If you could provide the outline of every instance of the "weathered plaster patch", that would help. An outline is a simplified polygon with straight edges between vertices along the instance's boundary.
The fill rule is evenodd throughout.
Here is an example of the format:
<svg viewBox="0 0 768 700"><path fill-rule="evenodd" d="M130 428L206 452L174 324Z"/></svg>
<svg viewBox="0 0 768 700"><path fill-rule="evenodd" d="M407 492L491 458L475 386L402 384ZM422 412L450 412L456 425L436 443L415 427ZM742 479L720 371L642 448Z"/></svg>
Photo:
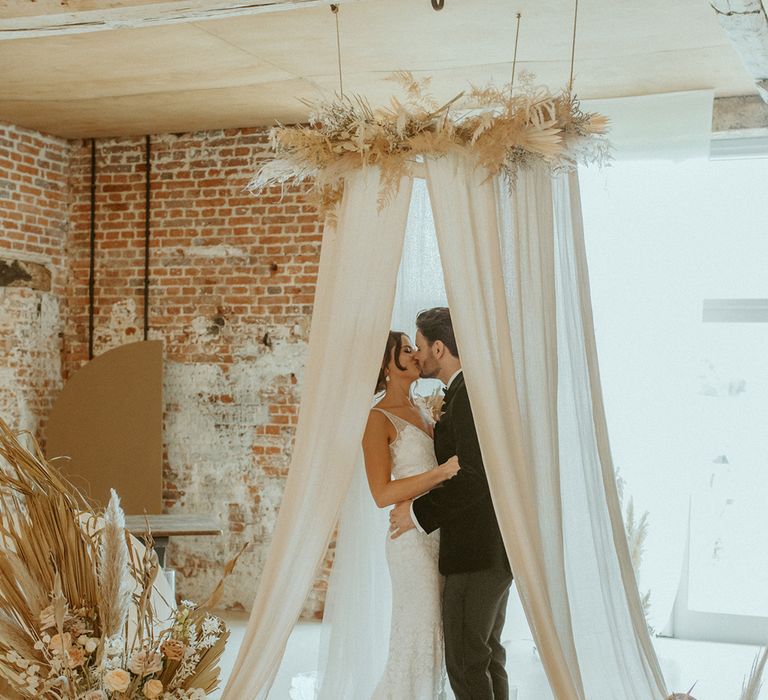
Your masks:
<svg viewBox="0 0 768 700"><path fill-rule="evenodd" d="M189 364L170 362L165 366L165 439L168 463L166 476L167 488L175 494L174 512L211 514L218 519L225 534L221 537L203 538L178 538L171 543L170 560L182 573L178 588L185 597L200 600L207 596L219 577L223 566L246 542L250 543L226 589L222 604L228 607L247 609L251 605L281 501L293 438L293 429L289 427L274 434L264 434L259 430L270 423L270 407L277 396L293 395L304 365L307 345L286 330L272 329L273 341L269 347L259 341L267 331L262 327L238 324L236 328L226 330L232 337L234 363L225 367L210 363ZM197 333L204 338L209 319L193 321ZM273 450L268 456L255 457L254 445Z"/></svg>
<svg viewBox="0 0 768 700"><path fill-rule="evenodd" d="M7 423L16 429L25 429L35 433L43 419L47 416L53 397L59 393L61 382L60 333L62 329L58 300L51 293L34 291L23 288L0 288L0 406L0 414Z"/></svg>
<svg viewBox="0 0 768 700"><path fill-rule="evenodd" d="M134 342L140 339L138 332L139 324L135 299L129 297L110 306L108 322L99 324L94 335L94 347L97 355L120 346L126 343Z"/></svg>
<svg viewBox="0 0 768 700"><path fill-rule="evenodd" d="M182 254L188 257L202 258L206 259L217 258L245 258L249 257L249 253L242 249L233 246L219 245L198 245L181 249Z"/></svg>

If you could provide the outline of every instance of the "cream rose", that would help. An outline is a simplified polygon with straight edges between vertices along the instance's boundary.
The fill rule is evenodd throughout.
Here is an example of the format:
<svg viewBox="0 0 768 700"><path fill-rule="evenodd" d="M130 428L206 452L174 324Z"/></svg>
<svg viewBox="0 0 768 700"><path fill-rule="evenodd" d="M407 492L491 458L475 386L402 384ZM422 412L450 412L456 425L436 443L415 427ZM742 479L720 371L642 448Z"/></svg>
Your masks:
<svg viewBox="0 0 768 700"><path fill-rule="evenodd" d="M164 690L163 685L158 679L153 679L146 682L143 687L143 694L147 699L153 700L160 697Z"/></svg>
<svg viewBox="0 0 768 700"><path fill-rule="evenodd" d="M137 675L142 676L150 675L159 671L162 669L162 657L156 652L149 652L142 650L132 654L129 663L129 668L131 672Z"/></svg>
<svg viewBox="0 0 768 700"><path fill-rule="evenodd" d="M105 674L103 679L106 687L110 692L125 692L128 688L131 681L130 675L125 669L114 669L109 671Z"/></svg>
<svg viewBox="0 0 768 700"><path fill-rule="evenodd" d="M183 657L185 649L185 645L181 640L175 639L168 639L161 644L161 653L169 660L181 660Z"/></svg>

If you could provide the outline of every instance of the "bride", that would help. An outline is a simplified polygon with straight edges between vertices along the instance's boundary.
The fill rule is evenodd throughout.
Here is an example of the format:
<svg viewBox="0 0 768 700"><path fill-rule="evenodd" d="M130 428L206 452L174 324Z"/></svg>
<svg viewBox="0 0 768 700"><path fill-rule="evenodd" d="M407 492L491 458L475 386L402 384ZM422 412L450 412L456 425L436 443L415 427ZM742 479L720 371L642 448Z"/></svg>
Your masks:
<svg viewBox="0 0 768 700"><path fill-rule="evenodd" d="M392 586L392 603L389 651L384 672L373 694L372 700L434 700L444 697L445 687L444 653L441 613L442 579L438 571L439 531L426 535L413 528L395 540L382 531ZM459 470L458 458L452 457L443 464L436 465L432 436L432 421L417 408L410 398L411 385L420 375L419 363L414 356L416 349L404 333L390 331L376 387L377 392L384 391L384 395L370 413L363 440L365 467L371 493L377 506L383 508L416 498L453 477Z"/></svg>
<svg viewBox="0 0 768 700"><path fill-rule="evenodd" d="M387 514L383 508L421 495L450 479L460 471L456 456L437 466L432 439L432 420L418 409L410 399L410 388L421 372L410 338L401 332L389 332L375 391L383 393L369 415L360 457L341 516L325 604L317 672L293 675L290 696L292 700L436 700L454 697L447 688L441 615L442 578L438 570L439 530L428 536L414 529L391 540Z"/></svg>

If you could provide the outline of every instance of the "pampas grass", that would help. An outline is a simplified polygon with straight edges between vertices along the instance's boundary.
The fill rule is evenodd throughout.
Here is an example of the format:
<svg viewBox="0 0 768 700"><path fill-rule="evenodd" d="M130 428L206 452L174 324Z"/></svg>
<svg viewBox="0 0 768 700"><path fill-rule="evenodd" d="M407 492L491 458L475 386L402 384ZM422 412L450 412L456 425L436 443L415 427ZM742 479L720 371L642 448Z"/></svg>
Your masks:
<svg viewBox="0 0 768 700"><path fill-rule="evenodd" d="M765 647L755 658L749 677L744 679L740 700L758 700L763 683L763 675L768 659L768 647Z"/></svg>
<svg viewBox="0 0 768 700"><path fill-rule="evenodd" d="M79 700L92 691L109 700L137 700L144 697L146 682L162 683L163 700L201 698L218 687L218 663L229 635L222 621L209 613L208 608L187 602L175 609L166 629L159 628L152 601L155 581L160 571L156 554L149 544L142 549L127 533L118 495L113 491L107 508L101 513L46 460L32 436L25 436L32 446L29 450L0 418L0 674L21 697L51 700ZM185 656L178 657L163 652L169 642L181 648ZM225 566L225 578L235 565L236 557ZM220 585L208 603L215 604L220 594Z"/></svg>
<svg viewBox="0 0 768 700"><path fill-rule="evenodd" d="M124 514L120 508L120 501L115 491L111 489L111 497L104 515L104 526L102 532L100 556L99 597L99 610L103 633L109 638L119 633L127 618L133 584L128 565L128 548L126 543L125 522Z"/></svg>
<svg viewBox="0 0 768 700"><path fill-rule="evenodd" d="M631 496L625 506L625 481L617 469L616 480L620 507L622 512L632 566L639 584L640 572L649 525L649 514L646 510L638 520L635 513L634 499ZM641 595L641 604L647 620L650 610L650 589ZM649 626L649 631L653 634L653 629Z"/></svg>
<svg viewBox="0 0 768 700"><path fill-rule="evenodd" d="M417 79L409 72L399 72L390 77L399 83L405 94L404 102L392 97L389 107L374 108L361 96L338 96L333 100L305 103L312 109L308 125L280 126L273 129L270 136L275 157L263 164L248 188L253 191L293 183L309 182L311 199L327 213L340 201L345 176L363 167L376 164L383 171L379 207L392 199L403 177L412 175L413 165L425 156L442 156L452 152L469 155L491 176L502 173L513 188L518 171L541 163L555 170L574 167L577 162L606 162L610 156L608 142L603 138L609 122L603 116L581 111L577 98L567 91L554 95L534 83L531 74L524 75L515 93L510 86L475 88L461 93L442 105L437 105L429 90L429 78Z"/></svg>

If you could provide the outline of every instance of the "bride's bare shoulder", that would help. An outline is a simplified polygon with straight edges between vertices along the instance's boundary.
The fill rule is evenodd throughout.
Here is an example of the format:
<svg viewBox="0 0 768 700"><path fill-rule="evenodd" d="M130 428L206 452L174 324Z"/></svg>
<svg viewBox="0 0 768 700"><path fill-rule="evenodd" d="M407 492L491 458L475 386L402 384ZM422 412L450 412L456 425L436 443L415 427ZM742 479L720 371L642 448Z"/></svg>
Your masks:
<svg viewBox="0 0 768 700"><path fill-rule="evenodd" d="M389 440L392 432L394 432L391 422L383 412L383 411L374 407L370 410L364 434L364 441L379 440L383 438Z"/></svg>

